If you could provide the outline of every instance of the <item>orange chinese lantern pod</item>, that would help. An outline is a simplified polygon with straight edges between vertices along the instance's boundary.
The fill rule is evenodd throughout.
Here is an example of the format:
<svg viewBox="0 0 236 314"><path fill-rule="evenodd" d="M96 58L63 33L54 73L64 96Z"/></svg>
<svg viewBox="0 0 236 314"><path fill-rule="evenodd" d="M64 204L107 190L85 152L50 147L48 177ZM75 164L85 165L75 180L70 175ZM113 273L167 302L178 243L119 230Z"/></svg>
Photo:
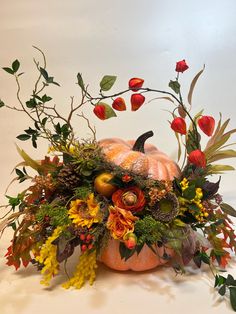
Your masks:
<svg viewBox="0 0 236 314"><path fill-rule="evenodd" d="M118 111L124 111L126 110L126 106L125 101L122 97L119 97L114 100L112 105L113 109L117 110Z"/></svg>
<svg viewBox="0 0 236 314"><path fill-rule="evenodd" d="M106 118L105 106L101 105L96 105L93 110L94 114L101 120L105 120Z"/></svg>
<svg viewBox="0 0 236 314"><path fill-rule="evenodd" d="M144 82L144 80L140 78L133 78L129 80L129 87L132 91L136 91L141 88Z"/></svg>
<svg viewBox="0 0 236 314"><path fill-rule="evenodd" d="M186 62L187 61L184 60L180 61L176 63L176 67L175 71L177 72L181 72L182 73L188 69L189 67Z"/></svg>
<svg viewBox="0 0 236 314"><path fill-rule="evenodd" d="M201 130L208 136L212 136L213 132L214 132L215 124L215 119L213 117L209 116L203 116L198 120L198 124Z"/></svg>
<svg viewBox="0 0 236 314"><path fill-rule="evenodd" d="M131 110L133 111L137 111L143 104L145 100L145 97L141 94L132 94L131 97Z"/></svg>
<svg viewBox="0 0 236 314"><path fill-rule="evenodd" d="M188 159L188 161L198 167L205 168L206 166L206 158L205 154L200 150L198 149L193 151L189 154Z"/></svg>
<svg viewBox="0 0 236 314"><path fill-rule="evenodd" d="M187 132L186 123L184 119L180 117L178 117L174 119L171 124L171 127L174 131L183 135L186 135Z"/></svg>

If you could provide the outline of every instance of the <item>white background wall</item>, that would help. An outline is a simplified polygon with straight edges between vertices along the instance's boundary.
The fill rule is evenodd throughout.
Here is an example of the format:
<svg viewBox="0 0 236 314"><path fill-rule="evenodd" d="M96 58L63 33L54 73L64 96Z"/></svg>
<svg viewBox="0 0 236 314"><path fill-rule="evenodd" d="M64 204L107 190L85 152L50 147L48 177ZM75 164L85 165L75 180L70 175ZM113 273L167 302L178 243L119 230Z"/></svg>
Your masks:
<svg viewBox="0 0 236 314"><path fill-rule="evenodd" d="M33 83L36 78L33 57L40 60L39 54L33 49L32 44L40 47L46 54L48 61L48 70L62 86L52 87L49 93L64 113L68 107L70 96L79 97L79 90L75 84L77 72L82 72L85 80L89 83L93 92L98 91L98 82L104 74L113 74L119 76L114 91L125 88L129 79L136 76L144 78L147 86L166 89L170 79L174 79L175 62L185 58L191 68L183 74L181 81L186 95L192 78L205 64L206 69L197 86L194 96L193 112L197 112L204 107L205 113L217 117L220 111L225 118L231 117L231 128L236 126L235 74L236 66L236 2L232 0L218 1L189 1L185 0L173 1L167 0L127 1L90 0L86 1L36 0L0 0L0 67L7 66L17 58L21 61L22 69L25 73L22 77L22 96L26 101L32 91ZM135 138L143 132L152 129L156 133L152 142L171 155L176 156L176 142L167 122L169 115L161 109L171 109L169 104L162 101L145 105L138 111L134 113L129 112L121 113L118 118L105 121L100 121L91 114L91 108L87 108L85 112L96 126L98 138L109 137ZM229 310L225 304L219 304L215 301L207 282L197 280L195 285L190 286L184 284L175 286L173 292L171 281L168 289L172 291L171 303L167 305L169 299L165 295L160 298L161 288L156 290L156 294L145 295L152 289L137 283L128 290L120 284L118 294L119 306L125 314L126 304L130 313L141 313L142 303L140 297L131 305L130 300L135 300L135 293L142 295L154 306L156 299L159 313L180 313L183 304L183 311L188 311L188 297L195 305L190 312L195 313L221 313ZM1 180L0 191L2 195L10 178L10 171L20 160L15 148L15 137L28 127L29 121L25 116L2 108L0 112L0 168ZM0 98L10 105L16 104L14 80L2 70L0 76ZM236 206L235 183L236 176L233 172L224 176L221 189L226 201ZM21 313L32 313L32 306L37 304L39 311L46 313L48 308L34 295L41 287L31 294L32 304L23 298ZM107 303L93 309L86 303L81 306L90 313L113 311L113 302L118 300L107 292ZM45 153L48 147L44 142L36 152L28 143L16 142L34 157L40 159ZM87 131L81 123L74 121L79 134L87 137ZM7 296L11 297L12 291L7 280L10 270L5 275ZM72 304L78 296L78 311L80 311L80 292L73 292ZM91 288L95 296L99 299L99 289ZM143 308L148 313L152 311L148 304ZM56 313L66 313L64 305ZM134 298L127 299L127 293L131 293ZM99 285L106 286L106 280L101 281ZM64 298L64 291L60 292L60 298ZM5 301L4 310L8 309ZM26 288L25 295L30 292ZM56 294L54 302L58 301ZM189 295L189 288L193 295ZM17 299L13 299L17 306ZM13 306L12 313L16 310ZM26 284L28 279L24 278Z"/></svg>

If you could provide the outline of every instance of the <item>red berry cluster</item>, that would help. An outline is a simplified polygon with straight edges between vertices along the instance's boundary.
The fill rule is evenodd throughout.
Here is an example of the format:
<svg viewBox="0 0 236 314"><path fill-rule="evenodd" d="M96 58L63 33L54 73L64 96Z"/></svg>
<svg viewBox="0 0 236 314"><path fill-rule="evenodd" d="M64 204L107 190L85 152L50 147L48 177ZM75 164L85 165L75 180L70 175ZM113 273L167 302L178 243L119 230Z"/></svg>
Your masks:
<svg viewBox="0 0 236 314"><path fill-rule="evenodd" d="M94 242L95 238L93 234L92 236L89 232L88 234L82 233L81 235L80 233L81 247L81 251L84 252L87 250L91 250L94 246Z"/></svg>

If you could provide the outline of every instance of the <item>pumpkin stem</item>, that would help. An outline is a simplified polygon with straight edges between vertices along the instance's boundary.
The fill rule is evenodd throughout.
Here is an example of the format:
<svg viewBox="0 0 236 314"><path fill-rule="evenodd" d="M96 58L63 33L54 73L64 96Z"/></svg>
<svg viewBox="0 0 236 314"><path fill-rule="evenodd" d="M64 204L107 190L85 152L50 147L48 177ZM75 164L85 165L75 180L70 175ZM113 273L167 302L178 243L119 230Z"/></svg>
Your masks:
<svg viewBox="0 0 236 314"><path fill-rule="evenodd" d="M144 153L145 153L144 146L146 140L154 135L153 131L149 131L145 133L138 137L138 138L134 144L133 148L131 149L134 151L138 151Z"/></svg>

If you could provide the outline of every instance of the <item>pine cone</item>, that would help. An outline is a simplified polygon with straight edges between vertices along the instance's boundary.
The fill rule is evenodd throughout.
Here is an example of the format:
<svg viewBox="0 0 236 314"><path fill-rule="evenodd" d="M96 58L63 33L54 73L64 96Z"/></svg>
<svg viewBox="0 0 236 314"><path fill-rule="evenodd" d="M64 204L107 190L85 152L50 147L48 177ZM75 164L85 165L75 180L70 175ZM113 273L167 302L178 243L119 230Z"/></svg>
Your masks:
<svg viewBox="0 0 236 314"><path fill-rule="evenodd" d="M159 201L151 208L152 216L157 220L163 222L170 222L178 215L179 207L179 203L177 198L175 194L173 193L167 193L164 198L163 198Z"/></svg>
<svg viewBox="0 0 236 314"><path fill-rule="evenodd" d="M66 190L70 190L75 188L79 186L80 180L80 179L77 173L76 172L75 167L71 164L66 164L60 171L57 178L57 181L62 189Z"/></svg>

